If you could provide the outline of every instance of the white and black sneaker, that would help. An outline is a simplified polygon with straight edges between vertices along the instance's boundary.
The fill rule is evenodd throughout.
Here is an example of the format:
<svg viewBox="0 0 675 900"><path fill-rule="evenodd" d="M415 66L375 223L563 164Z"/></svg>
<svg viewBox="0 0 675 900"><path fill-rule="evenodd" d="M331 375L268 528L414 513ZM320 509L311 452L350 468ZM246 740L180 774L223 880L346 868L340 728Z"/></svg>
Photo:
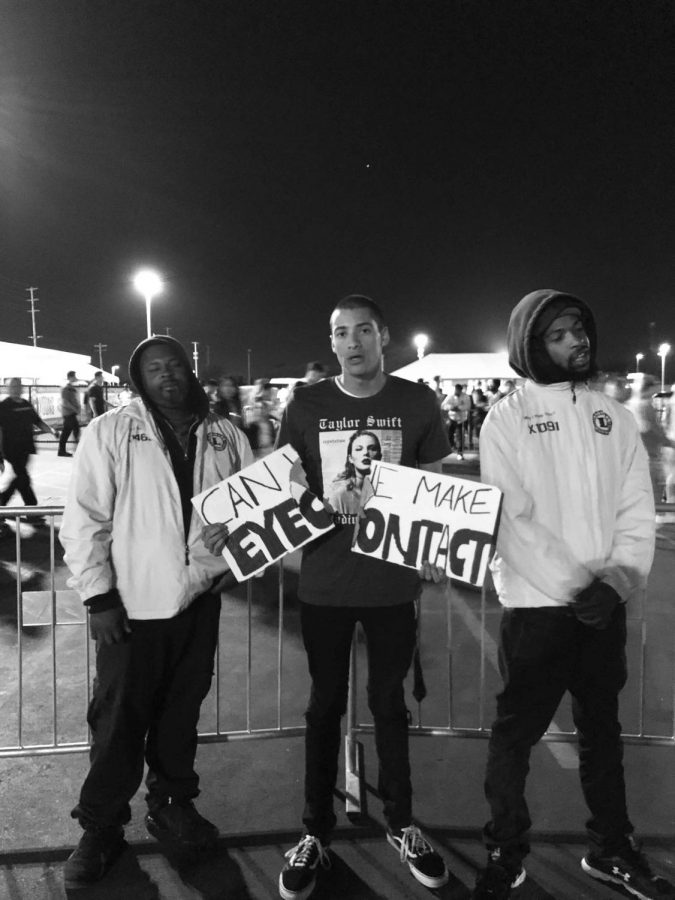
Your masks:
<svg viewBox="0 0 675 900"><path fill-rule="evenodd" d="M654 874L646 858L635 840L629 835L625 846L613 855L606 855L590 852L582 859L581 864L583 870L597 880L614 883L620 886L641 900L666 900L666 898L675 898L675 887L663 878Z"/></svg>
<svg viewBox="0 0 675 900"><path fill-rule="evenodd" d="M411 825L398 831L387 831L387 840L399 853L400 862L408 864L410 871L416 880L428 888L434 889L445 885L449 878L449 872L442 858L434 849L417 826Z"/></svg>
<svg viewBox="0 0 675 900"><path fill-rule="evenodd" d="M317 869L319 865L326 869L331 867L330 857L319 839L313 835L307 834L296 845L284 855L288 860L281 872L279 878L279 893L283 900L305 900L313 891L316 883Z"/></svg>

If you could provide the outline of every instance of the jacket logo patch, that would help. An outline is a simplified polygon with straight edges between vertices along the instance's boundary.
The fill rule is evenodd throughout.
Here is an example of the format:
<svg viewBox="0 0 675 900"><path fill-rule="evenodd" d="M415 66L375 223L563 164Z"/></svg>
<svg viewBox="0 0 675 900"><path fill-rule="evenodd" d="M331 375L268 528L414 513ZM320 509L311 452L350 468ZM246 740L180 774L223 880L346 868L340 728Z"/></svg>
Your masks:
<svg viewBox="0 0 675 900"><path fill-rule="evenodd" d="M528 424L528 434L538 434L560 430L558 421L550 421L531 423Z"/></svg>
<svg viewBox="0 0 675 900"><path fill-rule="evenodd" d="M612 429L612 420L609 414L602 410L594 411L592 418L594 427L599 434L608 435Z"/></svg>
<svg viewBox="0 0 675 900"><path fill-rule="evenodd" d="M152 440L147 434L143 433L135 433L131 434L129 440L149 442Z"/></svg>
<svg viewBox="0 0 675 900"><path fill-rule="evenodd" d="M207 438L208 442L216 451L221 451L227 448L227 440L221 433L213 431L207 433Z"/></svg>

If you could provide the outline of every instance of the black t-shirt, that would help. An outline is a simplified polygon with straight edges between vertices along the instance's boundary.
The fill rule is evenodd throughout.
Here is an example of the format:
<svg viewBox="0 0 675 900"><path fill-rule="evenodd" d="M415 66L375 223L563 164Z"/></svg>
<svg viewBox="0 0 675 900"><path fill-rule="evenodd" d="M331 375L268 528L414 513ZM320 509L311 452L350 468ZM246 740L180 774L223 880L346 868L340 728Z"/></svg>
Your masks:
<svg viewBox="0 0 675 900"><path fill-rule="evenodd" d="M328 501L337 512L334 517L337 528L304 547L299 592L302 600L310 604L337 606L384 606L410 602L419 593L420 581L416 571L350 552L364 468L362 461L365 456L411 467L436 462L448 454L450 449L435 395L428 387L389 375L379 394L365 398L352 397L341 390L333 379L325 379L294 392L284 412L277 441L278 447L289 442L299 454L312 492Z"/></svg>
<svg viewBox="0 0 675 900"><path fill-rule="evenodd" d="M33 436L34 426L41 426L41 421L36 411L29 401L22 398L18 400L7 397L0 404L0 427L2 431L2 438L3 454L10 459L14 455L21 455L35 453L35 445Z"/></svg>
<svg viewBox="0 0 675 900"><path fill-rule="evenodd" d="M104 389L103 386L96 383L94 383L88 388L87 395L87 400L93 400L94 410L94 416L102 415L105 411Z"/></svg>

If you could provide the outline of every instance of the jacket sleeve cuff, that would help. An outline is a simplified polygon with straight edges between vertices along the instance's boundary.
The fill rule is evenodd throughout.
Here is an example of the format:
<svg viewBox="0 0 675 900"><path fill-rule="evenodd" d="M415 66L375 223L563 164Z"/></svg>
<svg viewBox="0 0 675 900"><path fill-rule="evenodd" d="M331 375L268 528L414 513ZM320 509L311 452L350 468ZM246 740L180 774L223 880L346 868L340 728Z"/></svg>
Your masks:
<svg viewBox="0 0 675 900"><path fill-rule="evenodd" d="M85 600L84 603L90 613L96 613L123 606L118 590L113 588L102 594L96 595Z"/></svg>

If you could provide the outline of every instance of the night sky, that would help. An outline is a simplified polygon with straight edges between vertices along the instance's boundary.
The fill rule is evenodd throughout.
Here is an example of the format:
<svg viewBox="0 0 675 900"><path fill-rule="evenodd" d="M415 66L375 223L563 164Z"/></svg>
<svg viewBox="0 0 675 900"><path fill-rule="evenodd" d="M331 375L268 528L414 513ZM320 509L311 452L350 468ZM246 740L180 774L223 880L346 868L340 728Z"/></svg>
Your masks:
<svg viewBox="0 0 675 900"><path fill-rule="evenodd" d="M307 360L334 361L328 345L328 317L335 300L349 292L368 293L382 304L393 332L388 369L414 360L413 334L429 333L431 353L503 350L508 313L523 293L551 286L581 295L597 312L602 366L632 371L638 350L647 355L642 367L658 374L661 362L649 349L675 336L675 6L660 0L593 0L345 2L326 0L134 0L1 0L0 16L0 340L29 343L28 286L37 286L39 344L98 357L93 345L105 342L104 366L125 365L132 347L145 336L145 306L130 281L139 266L155 266L166 279L166 291L153 304L153 330L200 343L200 375L245 371L250 347L253 378L302 374Z"/></svg>

